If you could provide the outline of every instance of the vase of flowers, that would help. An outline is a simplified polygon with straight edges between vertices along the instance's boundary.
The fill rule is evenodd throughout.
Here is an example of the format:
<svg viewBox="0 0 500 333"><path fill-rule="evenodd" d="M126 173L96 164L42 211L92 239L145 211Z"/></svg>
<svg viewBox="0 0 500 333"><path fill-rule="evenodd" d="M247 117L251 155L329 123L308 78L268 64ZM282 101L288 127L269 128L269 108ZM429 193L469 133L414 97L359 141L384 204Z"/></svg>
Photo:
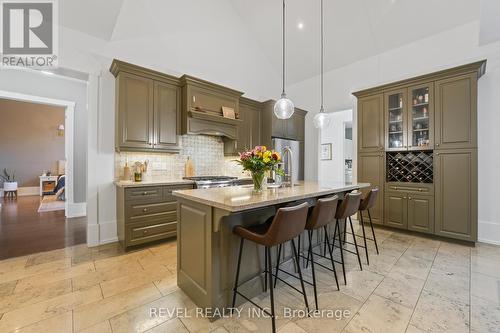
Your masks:
<svg viewBox="0 0 500 333"><path fill-rule="evenodd" d="M257 146L252 150L240 153L240 157L236 161L242 166L245 171L251 171L255 194L256 193L261 193L266 183L266 173L272 170L279 174L283 173L281 169L276 168L277 164L281 161L280 155L276 152L268 149L264 146Z"/></svg>

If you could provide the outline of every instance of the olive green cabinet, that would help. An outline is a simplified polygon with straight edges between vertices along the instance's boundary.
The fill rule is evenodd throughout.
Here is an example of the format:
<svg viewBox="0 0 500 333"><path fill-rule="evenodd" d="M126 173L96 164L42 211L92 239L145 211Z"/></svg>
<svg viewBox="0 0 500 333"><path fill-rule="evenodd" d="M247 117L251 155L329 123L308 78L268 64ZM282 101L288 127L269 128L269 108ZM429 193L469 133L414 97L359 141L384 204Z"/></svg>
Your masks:
<svg viewBox="0 0 500 333"><path fill-rule="evenodd" d="M435 152L434 162L435 176L436 218L435 231L438 235L470 241L475 241L477 238L477 151L474 149L454 150L442 150Z"/></svg>
<svg viewBox="0 0 500 333"><path fill-rule="evenodd" d="M358 104L358 148L360 153L379 151L384 151L384 112L383 108L384 102L384 94L377 94L360 98L359 97Z"/></svg>
<svg viewBox="0 0 500 333"><path fill-rule="evenodd" d="M122 73L118 76L116 93L117 99L117 124L116 143L118 148L123 149L129 148L132 149L152 149L152 134L154 134L153 124L154 114L154 81L137 75L126 73Z"/></svg>
<svg viewBox="0 0 500 333"><path fill-rule="evenodd" d="M130 187L126 188L122 187L117 187L117 230L119 242L126 249L134 246L148 243L176 236L177 232L177 202L171 191L177 190L192 189L193 185L187 184L185 185L172 185L152 186Z"/></svg>
<svg viewBox="0 0 500 333"><path fill-rule="evenodd" d="M274 100L270 100L263 102L262 113L261 126L262 130L261 133L262 145L271 146L272 142L272 138L281 138L299 141L301 142L305 140L305 124L307 111L295 107L295 111L290 119L279 119L275 116L273 111L275 102Z"/></svg>
<svg viewBox="0 0 500 333"><path fill-rule="evenodd" d="M408 196L408 206L407 211L408 217L408 221L407 225L409 230L417 231L425 233L434 233L434 196L429 196L414 194L409 193Z"/></svg>
<svg viewBox="0 0 500 333"><path fill-rule="evenodd" d="M115 146L117 151L178 151L178 136L180 132L181 90L178 79L167 75L115 60L112 65L111 72L116 76L116 137Z"/></svg>
<svg viewBox="0 0 500 333"><path fill-rule="evenodd" d="M358 155L358 182L363 182L370 183L371 187L369 188L379 188L379 198L376 203L376 205L370 212L373 222L379 224L383 224L384 218L383 204L384 190L384 153L380 152L374 153L366 153ZM364 220L368 222L368 216L366 211L363 216ZM362 192L366 193L370 189L363 189Z"/></svg>
<svg viewBox="0 0 500 333"><path fill-rule="evenodd" d="M238 127L238 132L237 139L235 140L224 138L224 155L236 155L240 152L251 149L256 146L261 144L261 127L262 103L242 97L240 100L239 113L239 118L242 122Z"/></svg>
<svg viewBox="0 0 500 333"><path fill-rule="evenodd" d="M406 193L390 192L385 193L385 222L384 224L389 226L403 229L407 229L408 225L408 207L407 202L408 198Z"/></svg>
<svg viewBox="0 0 500 333"><path fill-rule="evenodd" d="M441 80L436 82L435 134L435 149L477 148L477 74L467 74Z"/></svg>

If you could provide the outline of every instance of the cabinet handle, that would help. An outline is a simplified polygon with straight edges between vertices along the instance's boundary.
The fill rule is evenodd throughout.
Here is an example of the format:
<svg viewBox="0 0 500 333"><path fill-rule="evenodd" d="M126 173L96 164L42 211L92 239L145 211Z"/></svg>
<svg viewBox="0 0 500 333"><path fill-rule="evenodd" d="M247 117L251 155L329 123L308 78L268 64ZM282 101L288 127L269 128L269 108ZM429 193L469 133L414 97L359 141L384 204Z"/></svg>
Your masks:
<svg viewBox="0 0 500 333"><path fill-rule="evenodd" d="M403 197L404 200L408 199L406 198L408 197Z"/></svg>
<svg viewBox="0 0 500 333"><path fill-rule="evenodd" d="M196 97L194 94L192 97L193 103L196 103Z"/></svg>

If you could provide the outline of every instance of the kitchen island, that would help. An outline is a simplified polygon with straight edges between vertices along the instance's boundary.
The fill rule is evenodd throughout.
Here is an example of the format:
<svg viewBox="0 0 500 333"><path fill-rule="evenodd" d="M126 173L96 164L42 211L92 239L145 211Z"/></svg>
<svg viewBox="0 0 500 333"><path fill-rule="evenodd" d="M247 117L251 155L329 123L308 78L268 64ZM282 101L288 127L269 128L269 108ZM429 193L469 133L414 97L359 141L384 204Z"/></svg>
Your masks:
<svg viewBox="0 0 500 333"><path fill-rule="evenodd" d="M250 226L261 223L274 214L278 208L306 201L313 205L318 198L335 194L342 197L344 193L367 187L370 184L335 182L328 183L302 182L298 186L268 189L259 194L254 194L251 186L217 188L174 191L173 195L178 199L177 212L177 284L194 302L199 307L220 311L230 306L239 244L239 238L231 232L236 225ZM252 298L261 293L263 288L264 249L246 241L243 254L240 281L248 281L239 289ZM290 251L285 251L284 257L290 256Z"/></svg>

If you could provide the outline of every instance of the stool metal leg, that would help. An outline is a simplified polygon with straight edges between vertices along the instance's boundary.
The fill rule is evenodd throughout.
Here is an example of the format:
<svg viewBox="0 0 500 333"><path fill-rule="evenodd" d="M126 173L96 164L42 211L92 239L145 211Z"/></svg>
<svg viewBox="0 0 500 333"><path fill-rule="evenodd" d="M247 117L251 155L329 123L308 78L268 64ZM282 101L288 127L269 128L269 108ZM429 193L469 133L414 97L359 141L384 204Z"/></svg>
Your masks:
<svg viewBox="0 0 500 333"><path fill-rule="evenodd" d="M337 274L334 262L333 255L333 251L331 247L330 248L330 244L328 241L328 248L330 255L332 267L333 270L336 283L337 289L340 290L338 280ZM324 230L326 239L328 239L328 237L327 226L324 226Z"/></svg>
<svg viewBox="0 0 500 333"><path fill-rule="evenodd" d="M362 266L357 243L356 238L353 227L351 217L349 217L350 226L351 230L353 236L354 244L356 251L357 256L359 265L360 266L360 270L362 270Z"/></svg>
<svg viewBox="0 0 500 333"><path fill-rule="evenodd" d="M345 286L347 284L346 281L346 274L344 261L343 248L342 244L340 228L339 224L339 220L337 218L336 222L333 240L333 249L335 248L335 244L337 232L338 230L339 238L339 245L341 257L342 266L344 282Z"/></svg>
<svg viewBox="0 0 500 333"><path fill-rule="evenodd" d="M346 229L347 231L347 219L348 218L344 219L344 225L343 240L344 245L346 241L347 232Z"/></svg>
<svg viewBox="0 0 500 333"><path fill-rule="evenodd" d="M305 289L304 282L302 274L300 267L300 265L297 265L299 277L300 278L301 286L307 311L309 314L309 308L306 291ZM291 241L292 245L292 250L297 261L298 263L299 259L295 244L295 240L293 238Z"/></svg>
<svg viewBox="0 0 500 333"><path fill-rule="evenodd" d="M362 213L360 213L360 222L362 230L363 237L364 243L365 253L366 255L367 265L369 265L369 256L367 242L365 231L364 223Z"/></svg>
<svg viewBox="0 0 500 333"><path fill-rule="evenodd" d="M233 295L232 306L231 313L235 307L237 292L239 275L240 271L241 262L243 246L244 242L244 238L241 238L240 242L240 246L238 258L237 268L234 286L233 291Z"/></svg>
<svg viewBox="0 0 500 333"><path fill-rule="evenodd" d="M282 248L283 243L278 246L278 253L277 257L276 270L274 282L274 288L276 288L278 276L280 260Z"/></svg>
<svg viewBox="0 0 500 333"><path fill-rule="evenodd" d="M312 247L312 235L313 231L311 230L308 231L309 237L309 252L311 255L311 266L313 282L313 286L315 301L316 310L318 310L318 309L317 288L316 283L315 271L313 254Z"/></svg>
<svg viewBox="0 0 500 333"><path fill-rule="evenodd" d="M268 270L270 294L271 312L272 328L272 332L274 333L276 332L275 315L274 300L274 296L272 276L272 269L271 252L269 247L266 247L265 253L266 251L267 262L268 266L265 268Z"/></svg>
<svg viewBox="0 0 500 333"><path fill-rule="evenodd" d="M377 255L379 254L378 246L375 234L373 225L371 216L370 211L371 210L367 209L369 217L370 225L374 241L376 249Z"/></svg>
<svg viewBox="0 0 500 333"><path fill-rule="evenodd" d="M264 292L267 292L268 286L268 262L267 249L265 252L265 267L264 271L265 275L264 280Z"/></svg>

